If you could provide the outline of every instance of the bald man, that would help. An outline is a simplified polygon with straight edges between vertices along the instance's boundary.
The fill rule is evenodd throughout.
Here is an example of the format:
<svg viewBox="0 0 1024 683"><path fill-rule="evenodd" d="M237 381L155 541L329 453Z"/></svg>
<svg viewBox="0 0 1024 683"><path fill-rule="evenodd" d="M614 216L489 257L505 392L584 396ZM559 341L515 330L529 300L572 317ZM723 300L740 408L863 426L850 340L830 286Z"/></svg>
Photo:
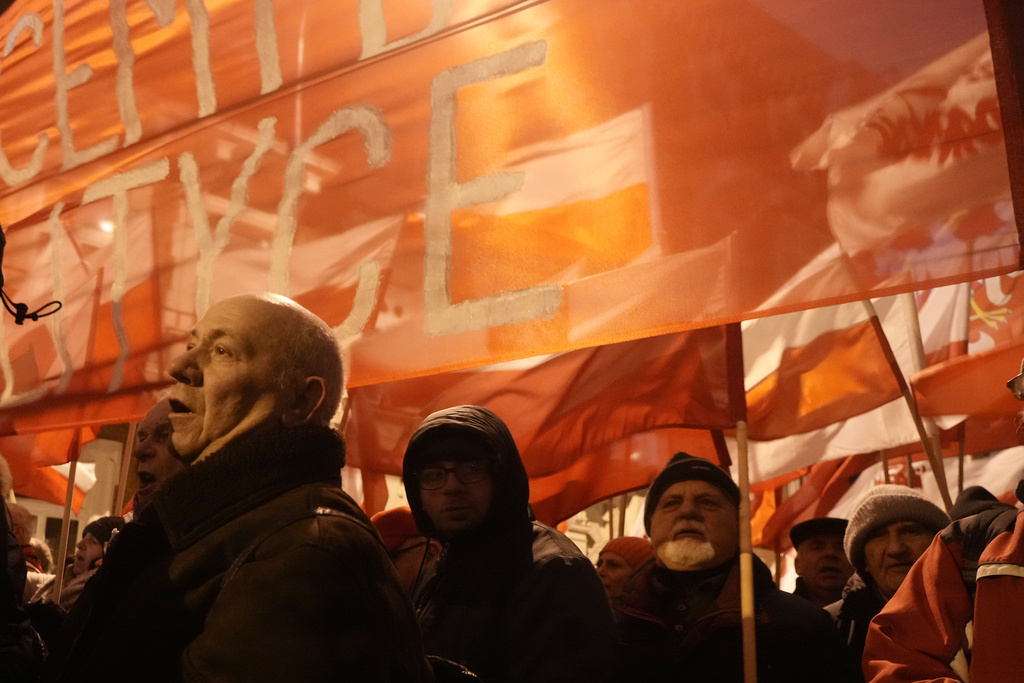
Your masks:
<svg viewBox="0 0 1024 683"><path fill-rule="evenodd" d="M340 469L344 464L344 442L328 425L339 404L343 380L341 356L330 327L290 299L264 293L230 298L211 307L190 332L184 352L171 364L170 418L173 448L190 466L167 481L133 522L114 541L100 570L92 606L69 615L71 633L48 663L47 680L162 681L195 680L246 681L412 681L431 680L412 609L377 533L356 503L340 489Z"/></svg>

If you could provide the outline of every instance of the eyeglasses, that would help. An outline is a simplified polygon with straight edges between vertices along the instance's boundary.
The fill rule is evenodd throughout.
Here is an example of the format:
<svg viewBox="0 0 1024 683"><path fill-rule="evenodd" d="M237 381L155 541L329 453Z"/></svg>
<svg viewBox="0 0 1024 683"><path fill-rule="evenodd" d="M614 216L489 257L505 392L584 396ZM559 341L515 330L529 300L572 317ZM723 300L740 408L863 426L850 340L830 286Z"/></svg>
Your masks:
<svg viewBox="0 0 1024 683"><path fill-rule="evenodd" d="M436 490L444 486L450 473L454 473L457 480L463 484L472 484L483 480L489 473L489 469L485 460L473 460L460 463L451 468L433 467L424 468L419 474L419 487L423 490Z"/></svg>

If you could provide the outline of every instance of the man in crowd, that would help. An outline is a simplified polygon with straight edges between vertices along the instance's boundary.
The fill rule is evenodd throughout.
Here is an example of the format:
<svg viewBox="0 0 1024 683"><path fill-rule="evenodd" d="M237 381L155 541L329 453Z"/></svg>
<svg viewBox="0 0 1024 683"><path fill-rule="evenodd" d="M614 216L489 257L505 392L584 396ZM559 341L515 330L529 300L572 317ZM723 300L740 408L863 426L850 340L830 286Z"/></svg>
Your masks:
<svg viewBox="0 0 1024 683"><path fill-rule="evenodd" d="M965 512L933 539L894 596L871 624L863 657L864 670L868 681L969 681L983 683L1019 680L1024 669L1024 618L1020 615L1024 598L1024 522L1018 509L992 500L992 496L972 486L973 502L965 505L962 494L955 505ZM1016 399L1024 401L1024 362L1020 373L1007 383ZM1024 480L1015 490L1017 500L1024 502Z"/></svg>
<svg viewBox="0 0 1024 683"><path fill-rule="evenodd" d="M3 550L0 560L0 680L13 682L33 680L41 662L43 653L23 606L24 583L26 574L25 561L20 542L13 532L7 507L0 501L0 546ZM0 489L5 485L0 481Z"/></svg>
<svg viewBox="0 0 1024 683"><path fill-rule="evenodd" d="M652 558L654 552L649 541L645 538L622 536L610 540L600 552L596 566L597 572L605 589L609 601L613 601L622 594L627 581L637 570Z"/></svg>
<svg viewBox="0 0 1024 683"><path fill-rule="evenodd" d="M421 535L417 527L410 508L406 506L400 506L374 515L371 519L381 537L398 574L401 583L410 596L432 575L434 564L441 552L441 546L438 540Z"/></svg>
<svg viewBox="0 0 1024 683"><path fill-rule="evenodd" d="M133 514L137 515L151 501L152 497L168 478L188 467L175 450L172 443L172 426L170 421L171 405L170 399L163 399L156 404L138 424L132 456L137 462L137 473L139 485L134 497L132 506Z"/></svg>
<svg viewBox="0 0 1024 683"><path fill-rule="evenodd" d="M649 487L643 519L655 551L655 561L636 574L622 599L614 605L618 629L619 681L698 681L737 682L744 681L739 562L738 488L725 471L707 460L679 452ZM807 601L778 590L766 565L753 556L757 667L758 683L792 682L836 683L859 680L859 672L849 661L827 614Z"/></svg>
<svg viewBox="0 0 1024 683"><path fill-rule="evenodd" d="M35 526L35 518L29 510L22 505L15 503L7 503L12 522L12 531L20 544L24 555L27 573L26 577L24 598L27 603L36 592L49 578L53 573L53 563L52 554L45 542L33 537Z"/></svg>
<svg viewBox="0 0 1024 683"><path fill-rule="evenodd" d="M797 577L794 594L804 598L823 608L841 599L843 589L854 570L846 555L843 544L847 523L845 519L824 517L807 520L792 527L789 536L796 553L794 567Z"/></svg>
<svg viewBox="0 0 1024 683"><path fill-rule="evenodd" d="M869 624L898 589L912 567L930 543L935 534L949 523L947 514L929 501L917 490L902 485L878 485L869 490L858 502L852 513L844 541L846 552L856 571L844 588L842 600L828 607L855 662L860 663Z"/></svg>
<svg viewBox="0 0 1024 683"><path fill-rule="evenodd" d="M592 564L565 535L532 519L526 471L508 428L494 413L480 406L460 406L431 414L412 435L404 458L403 473L409 503L421 535L440 538L445 548L431 580L419 594L420 621L427 653L461 663L488 682L546 683L556 681L608 681L613 627L607 601Z"/></svg>
<svg viewBox="0 0 1024 683"><path fill-rule="evenodd" d="M59 649L47 664L46 680L162 681L193 680L270 681L430 681L412 610L376 531L355 503L339 489L345 443L328 425L338 405L343 383L341 356L329 326L296 303L275 295L242 295L214 304L190 332L185 352L172 363L171 417L173 449L191 466L166 481L140 513L113 541L86 608L81 601L69 616Z"/></svg>

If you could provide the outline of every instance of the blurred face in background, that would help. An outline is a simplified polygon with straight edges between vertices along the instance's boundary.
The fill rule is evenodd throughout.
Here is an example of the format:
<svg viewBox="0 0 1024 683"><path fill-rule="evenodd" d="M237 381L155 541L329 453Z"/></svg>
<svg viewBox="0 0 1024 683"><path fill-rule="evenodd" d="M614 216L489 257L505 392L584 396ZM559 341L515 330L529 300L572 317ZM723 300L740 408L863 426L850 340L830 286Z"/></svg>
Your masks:
<svg viewBox="0 0 1024 683"><path fill-rule="evenodd" d="M149 504L153 495L167 479L186 468L186 464L180 460L172 446L172 428L169 416L172 408L168 398L157 404L138 425L132 455L136 459L139 484L135 497L134 506L136 513Z"/></svg>
<svg viewBox="0 0 1024 683"><path fill-rule="evenodd" d="M815 534L800 543L794 563L795 570L815 598L821 597L818 603L829 604L840 599L844 587L854 570L847 557L843 545L843 534Z"/></svg>
<svg viewBox="0 0 1024 683"><path fill-rule="evenodd" d="M76 577L87 572L94 567L97 562L103 557L103 544L92 535L87 533L83 537L76 545L76 551L73 566L73 572Z"/></svg>
<svg viewBox="0 0 1024 683"><path fill-rule="evenodd" d="M605 589L608 599L612 600L621 594L626 582L635 570L621 555L612 551L604 551L599 556L596 566L597 572Z"/></svg>

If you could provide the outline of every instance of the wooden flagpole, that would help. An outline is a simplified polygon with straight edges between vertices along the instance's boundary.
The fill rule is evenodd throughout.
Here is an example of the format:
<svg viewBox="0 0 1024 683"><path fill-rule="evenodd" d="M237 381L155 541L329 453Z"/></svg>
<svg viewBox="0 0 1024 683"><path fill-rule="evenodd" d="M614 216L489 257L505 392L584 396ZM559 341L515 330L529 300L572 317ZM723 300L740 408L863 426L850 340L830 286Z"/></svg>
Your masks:
<svg viewBox="0 0 1024 683"><path fill-rule="evenodd" d="M736 425L737 465L740 494L738 514L741 605L741 619L743 647L744 683L757 683L756 631L755 624L752 538L748 447L748 431L741 328L736 322L726 325L727 384L729 391L731 413Z"/></svg>
<svg viewBox="0 0 1024 683"><path fill-rule="evenodd" d="M61 531L58 548L54 586L51 596L51 601L59 603L63 587L70 525L70 517L73 503L78 460L80 453L80 428L76 428L70 447L73 456L70 462L66 493L66 498L63 513Z"/></svg>
<svg viewBox="0 0 1024 683"><path fill-rule="evenodd" d="M127 480L131 462L133 449L137 428L137 422L130 422L125 442L123 446L119 480L114 508L112 514L116 515L120 515L126 503L126 492Z"/></svg>
<svg viewBox="0 0 1024 683"><path fill-rule="evenodd" d="M737 450L738 451L737 464L740 491L739 514L739 531L741 607L743 646L744 678L745 683L757 683L756 635L754 606L753 571L753 558L751 522L750 488L748 462L748 426L746 421L738 421L736 428Z"/></svg>
<svg viewBox="0 0 1024 683"><path fill-rule="evenodd" d="M933 447L932 440L925 427L917 407L916 401L899 365L873 305L870 300L863 300L863 304L868 313L870 321L902 394L907 405L921 441L922 445L932 467L944 505L947 511L952 507L952 503L946 482L945 473L941 460L941 453L936 454ZM916 315L912 318L916 321Z"/></svg>

